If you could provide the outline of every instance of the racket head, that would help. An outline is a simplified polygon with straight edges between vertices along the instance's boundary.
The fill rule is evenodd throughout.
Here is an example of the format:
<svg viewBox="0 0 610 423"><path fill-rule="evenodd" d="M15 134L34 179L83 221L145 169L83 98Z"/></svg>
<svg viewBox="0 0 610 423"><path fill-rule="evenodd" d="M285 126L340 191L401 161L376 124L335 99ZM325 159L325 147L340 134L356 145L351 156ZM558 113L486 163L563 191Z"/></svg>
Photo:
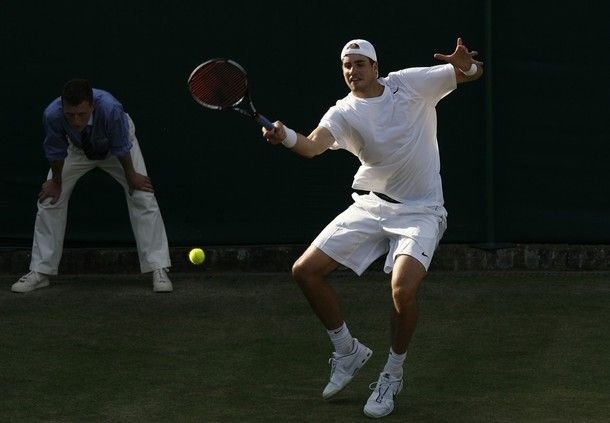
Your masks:
<svg viewBox="0 0 610 423"><path fill-rule="evenodd" d="M208 108L218 110L224 110L233 108L241 102L244 98L248 96L248 87L247 74L244 68L234 61L229 59L221 58L215 58L207 61L196 67L191 73L188 79L188 87L191 94L195 101L201 105Z"/></svg>

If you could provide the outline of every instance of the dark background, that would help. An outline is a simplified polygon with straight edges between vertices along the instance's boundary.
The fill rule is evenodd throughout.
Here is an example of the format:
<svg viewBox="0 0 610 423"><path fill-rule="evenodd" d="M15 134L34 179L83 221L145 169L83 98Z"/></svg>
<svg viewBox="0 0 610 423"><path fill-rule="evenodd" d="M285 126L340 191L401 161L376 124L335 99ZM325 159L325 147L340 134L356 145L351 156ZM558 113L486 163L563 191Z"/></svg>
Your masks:
<svg viewBox="0 0 610 423"><path fill-rule="evenodd" d="M0 19L2 102L0 121L2 144L0 187L0 242L6 245L30 246L36 210L36 197L49 169L42 150L42 110L59 94L66 79L88 77L94 86L114 93L132 117L172 245L288 244L307 243L350 202L350 184L359 162L346 151L329 152L311 161L266 144L255 122L232 113L217 113L199 107L189 95L185 81L194 67L211 57L229 57L241 63L250 74L252 95L258 110L272 120L280 119L299 132L308 134L331 105L347 93L339 67L339 51L352 38L368 38L377 49L382 74L405 67L434 65L433 53L452 53L458 35L485 61L486 77L476 83L462 85L437 106L443 182L450 222L443 243L610 243L610 215L608 101L610 91L609 28L603 12L595 2L580 2L565 6L536 5L528 1L496 2L487 1L369 2L200 2L184 5L179 2L147 2L141 0L76 3L60 1L35 4L4 1ZM71 198L66 245L128 244L134 242L121 189L107 174L92 172L80 181Z"/></svg>

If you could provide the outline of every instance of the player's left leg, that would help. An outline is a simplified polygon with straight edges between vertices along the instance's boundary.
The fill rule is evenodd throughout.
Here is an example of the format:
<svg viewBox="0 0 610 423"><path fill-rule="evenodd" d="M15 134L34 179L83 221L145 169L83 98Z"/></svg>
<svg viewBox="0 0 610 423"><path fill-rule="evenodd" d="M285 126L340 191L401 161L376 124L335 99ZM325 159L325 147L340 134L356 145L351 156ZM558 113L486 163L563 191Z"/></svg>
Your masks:
<svg viewBox="0 0 610 423"><path fill-rule="evenodd" d="M402 354L406 352L411 339L416 327L418 316L417 293L420 286L427 273L426 270L420 261L408 255L399 255L396 259L392 274L391 287L393 307L391 321L392 345L392 349L395 353Z"/></svg>
<svg viewBox="0 0 610 423"><path fill-rule="evenodd" d="M392 344L386 365L380 374L377 383L364 408L364 412L367 416L376 418L388 415L394 410L394 398L403 388L403 365L409 344L416 327L418 316L417 294L419 287L426 275L426 269L419 261L408 255L398 255L395 261L391 281L393 306L391 318L391 326Z"/></svg>
<svg viewBox="0 0 610 423"><path fill-rule="evenodd" d="M171 265L168 243L164 222L154 193L145 192L137 190L130 193L123 169L117 157L110 157L98 165L121 184L125 192L129 216L136 243L140 264L141 273L153 272L153 289L157 292L171 292L173 288L166 271ZM129 119L132 147L130 154L135 171L143 175L147 175L145 164L135 133L133 122Z"/></svg>
<svg viewBox="0 0 610 423"><path fill-rule="evenodd" d="M386 258L384 269L392 272L391 282L393 306L391 320L391 330L392 340L388 359L364 408L364 413L370 417L384 417L394 410L394 397L402 390L404 377L403 368L409 345L417 324L418 314L417 293L431 263L432 258L446 227L446 213L443 208L435 207L426 212L405 210L400 213L390 214L385 228L390 240L390 252Z"/></svg>
<svg viewBox="0 0 610 423"><path fill-rule="evenodd" d="M155 194L138 190L131 192L125 190L129 216L139 256L141 272L145 273L160 269L169 268L171 264L165 226ZM136 172L146 175L143 158L138 143L134 142L131 152L132 161ZM121 172L123 179L125 174Z"/></svg>

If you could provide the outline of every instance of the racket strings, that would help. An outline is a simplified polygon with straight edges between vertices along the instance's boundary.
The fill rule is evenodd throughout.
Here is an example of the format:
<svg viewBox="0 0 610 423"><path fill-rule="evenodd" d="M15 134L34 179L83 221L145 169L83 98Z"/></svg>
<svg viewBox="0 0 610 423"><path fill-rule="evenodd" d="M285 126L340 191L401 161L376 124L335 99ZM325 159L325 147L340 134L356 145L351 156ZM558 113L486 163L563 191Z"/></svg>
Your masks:
<svg viewBox="0 0 610 423"><path fill-rule="evenodd" d="M230 63L226 62L214 62L201 67L194 73L189 82L189 86L192 93L199 101L207 105L219 108L224 108L232 106L239 102L247 94L247 79L245 74L239 69Z"/></svg>

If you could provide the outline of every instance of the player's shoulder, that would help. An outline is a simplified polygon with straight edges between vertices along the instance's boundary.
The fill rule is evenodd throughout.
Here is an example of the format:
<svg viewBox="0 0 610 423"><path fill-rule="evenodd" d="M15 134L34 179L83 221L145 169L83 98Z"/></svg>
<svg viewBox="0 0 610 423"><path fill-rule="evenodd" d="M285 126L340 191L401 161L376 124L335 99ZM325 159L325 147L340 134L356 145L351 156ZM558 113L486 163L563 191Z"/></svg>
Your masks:
<svg viewBox="0 0 610 423"><path fill-rule="evenodd" d="M352 97L350 93L347 94L347 95L342 98L338 99L333 107L336 107L341 108L346 106L347 105L351 102L351 97Z"/></svg>
<svg viewBox="0 0 610 423"><path fill-rule="evenodd" d="M118 99L111 93L109 91L97 88L93 88L92 90L93 92L93 96L94 102L102 102L119 103Z"/></svg>
<svg viewBox="0 0 610 423"><path fill-rule="evenodd" d="M95 108L99 111L103 111L110 112L114 110L118 110L122 111L123 107L121 103L111 92L101 89L97 88L93 88L93 99Z"/></svg>
<svg viewBox="0 0 610 423"><path fill-rule="evenodd" d="M337 100L336 101L334 105L330 106L325 114L327 116L334 116L339 115L343 113L348 109L349 109L349 93L348 95L344 97Z"/></svg>
<svg viewBox="0 0 610 423"><path fill-rule="evenodd" d="M57 97L50 103L46 107L43 112L43 115L46 120L62 119L63 115L61 97Z"/></svg>

